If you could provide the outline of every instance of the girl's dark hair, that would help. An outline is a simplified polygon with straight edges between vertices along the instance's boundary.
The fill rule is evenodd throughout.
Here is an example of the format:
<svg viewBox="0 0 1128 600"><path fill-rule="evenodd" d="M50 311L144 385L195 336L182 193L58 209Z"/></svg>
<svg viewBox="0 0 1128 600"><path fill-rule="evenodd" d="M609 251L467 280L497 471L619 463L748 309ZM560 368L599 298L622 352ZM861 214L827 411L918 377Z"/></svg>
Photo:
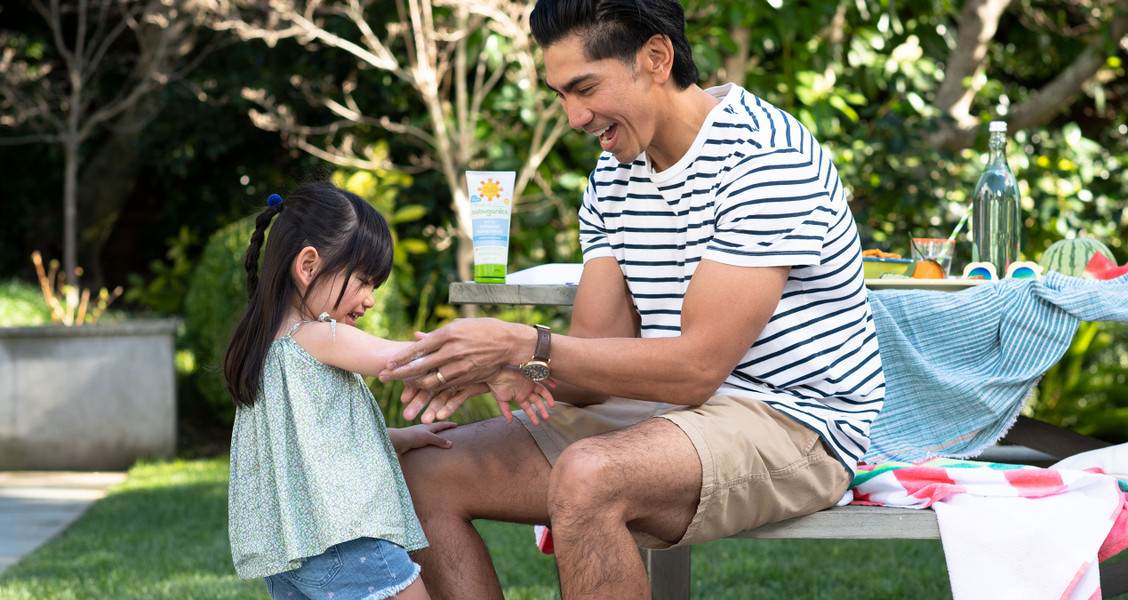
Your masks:
<svg viewBox="0 0 1128 600"><path fill-rule="evenodd" d="M698 73L685 32L684 9L678 0L539 0L530 17L530 25L534 38L543 49L573 34L579 35L583 41L585 57L589 61L615 58L633 66L637 52L653 35L663 35L669 38L675 51L671 75L680 90L697 83Z"/></svg>
<svg viewBox="0 0 1128 600"><path fill-rule="evenodd" d="M340 304L352 274L363 275L373 287L382 284L390 274L393 260L393 241L385 218L360 197L326 182L303 184L282 202L268 207L257 216L253 233L245 257L247 280L248 304L235 328L223 362L223 372L227 386L237 406L252 406L260 390L263 367L267 353L289 308L296 304L304 313L309 294L319 280L343 272L346 276L336 302ZM309 245L317 250L322 265L303 296L291 275L291 264L300 251ZM259 269L259 258L265 236L266 241Z"/></svg>

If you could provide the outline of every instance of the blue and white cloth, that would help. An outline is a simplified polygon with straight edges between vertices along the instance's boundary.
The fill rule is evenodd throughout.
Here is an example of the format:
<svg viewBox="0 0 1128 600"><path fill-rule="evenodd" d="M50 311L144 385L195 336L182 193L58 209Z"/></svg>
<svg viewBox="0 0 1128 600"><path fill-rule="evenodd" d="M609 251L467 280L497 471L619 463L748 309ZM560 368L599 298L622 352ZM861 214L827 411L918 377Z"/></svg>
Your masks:
<svg viewBox="0 0 1128 600"><path fill-rule="evenodd" d="M1000 439L1015 421L1041 375L1058 361L1069 346L1080 321L1128 321L1128 275L1107 281L1079 279L1051 271L1041 279L1006 279L956 292L921 290L877 290L870 295L886 382L885 405L871 427L871 442L863 462L871 463L890 461L914 462L935 457L964 458L974 456Z"/></svg>

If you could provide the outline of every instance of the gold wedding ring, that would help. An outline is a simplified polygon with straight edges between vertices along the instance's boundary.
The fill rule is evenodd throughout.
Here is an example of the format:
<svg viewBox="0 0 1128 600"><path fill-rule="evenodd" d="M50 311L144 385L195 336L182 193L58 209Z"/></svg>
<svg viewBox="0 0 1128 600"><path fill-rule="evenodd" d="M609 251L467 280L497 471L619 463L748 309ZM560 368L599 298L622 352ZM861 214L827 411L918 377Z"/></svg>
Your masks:
<svg viewBox="0 0 1128 600"><path fill-rule="evenodd" d="M440 371L436 370L436 375L440 385L444 385L447 383L444 377Z"/></svg>

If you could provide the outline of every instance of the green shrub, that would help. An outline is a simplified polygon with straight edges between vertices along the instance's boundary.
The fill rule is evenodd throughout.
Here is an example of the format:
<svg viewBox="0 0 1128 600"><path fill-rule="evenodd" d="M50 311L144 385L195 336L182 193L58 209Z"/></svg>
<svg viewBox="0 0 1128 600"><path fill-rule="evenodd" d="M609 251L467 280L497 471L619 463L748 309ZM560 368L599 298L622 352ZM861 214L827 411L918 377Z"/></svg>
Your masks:
<svg viewBox="0 0 1128 600"><path fill-rule="evenodd" d="M36 326L50 324L50 312L45 302L41 291L38 287L17 279L12 279L5 282L0 282L0 327Z"/></svg>
<svg viewBox="0 0 1128 600"><path fill-rule="evenodd" d="M205 246L191 279L184 305L185 325L181 346L194 354L196 370L188 375L200 397L219 421L229 423L233 420L232 403L224 385L220 368L231 331L246 303L246 281L243 260L254 225L254 216L233 223L214 233Z"/></svg>
<svg viewBox="0 0 1128 600"><path fill-rule="evenodd" d="M166 260L154 260L150 262L151 278L147 281L138 273L128 274L129 287L124 296L125 301L165 315L179 314L182 310L191 277L194 271L194 264L191 251L198 239L187 226L182 226L177 236L166 239L167 247L165 255Z"/></svg>

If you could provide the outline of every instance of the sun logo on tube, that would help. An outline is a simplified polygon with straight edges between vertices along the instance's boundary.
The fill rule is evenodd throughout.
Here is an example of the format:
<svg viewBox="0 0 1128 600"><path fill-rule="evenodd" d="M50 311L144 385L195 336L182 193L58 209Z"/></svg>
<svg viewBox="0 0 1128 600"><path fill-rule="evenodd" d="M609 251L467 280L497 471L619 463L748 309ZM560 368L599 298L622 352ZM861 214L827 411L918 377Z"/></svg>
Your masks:
<svg viewBox="0 0 1128 600"><path fill-rule="evenodd" d="M501 194L504 191L499 182L491 179L487 179L480 184L478 193L481 198L487 201L491 201L497 199ZM504 203L509 204L508 198Z"/></svg>

